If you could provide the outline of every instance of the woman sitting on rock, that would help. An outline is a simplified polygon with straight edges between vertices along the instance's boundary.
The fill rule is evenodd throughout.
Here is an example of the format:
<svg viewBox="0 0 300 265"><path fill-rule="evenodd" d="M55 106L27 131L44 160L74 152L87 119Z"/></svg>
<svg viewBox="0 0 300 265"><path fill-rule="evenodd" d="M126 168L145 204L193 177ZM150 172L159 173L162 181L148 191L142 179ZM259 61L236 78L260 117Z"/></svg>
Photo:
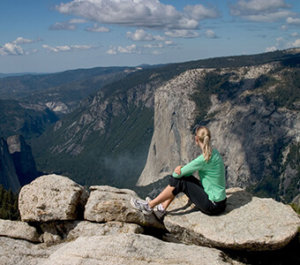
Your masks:
<svg viewBox="0 0 300 265"><path fill-rule="evenodd" d="M132 198L131 203L133 207L148 215L153 212L160 219L165 215L166 210L177 194L181 192L185 193L196 207L204 213L210 215L215 215L224 211L226 207L225 176L224 164L221 156L217 150L211 147L211 134L208 128L200 126L195 129L195 143L202 149L202 154L184 166L177 166L174 171L173 175L169 175L169 185L154 199L146 198L146 201ZM196 178L192 175L195 171L199 172L200 180Z"/></svg>

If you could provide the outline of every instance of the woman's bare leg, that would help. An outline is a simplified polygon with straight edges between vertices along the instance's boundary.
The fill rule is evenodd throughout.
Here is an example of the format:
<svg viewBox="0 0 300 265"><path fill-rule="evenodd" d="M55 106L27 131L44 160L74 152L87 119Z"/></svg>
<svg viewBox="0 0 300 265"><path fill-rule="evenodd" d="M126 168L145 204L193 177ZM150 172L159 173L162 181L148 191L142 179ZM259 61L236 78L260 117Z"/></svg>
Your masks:
<svg viewBox="0 0 300 265"><path fill-rule="evenodd" d="M162 203L163 209L166 210L175 197L172 198L167 200L166 200L163 202Z"/></svg>
<svg viewBox="0 0 300 265"><path fill-rule="evenodd" d="M161 203L163 203L162 204L165 210L167 208L174 198L173 191L176 188L169 185L157 196L157 197L149 202L149 206L152 208Z"/></svg>

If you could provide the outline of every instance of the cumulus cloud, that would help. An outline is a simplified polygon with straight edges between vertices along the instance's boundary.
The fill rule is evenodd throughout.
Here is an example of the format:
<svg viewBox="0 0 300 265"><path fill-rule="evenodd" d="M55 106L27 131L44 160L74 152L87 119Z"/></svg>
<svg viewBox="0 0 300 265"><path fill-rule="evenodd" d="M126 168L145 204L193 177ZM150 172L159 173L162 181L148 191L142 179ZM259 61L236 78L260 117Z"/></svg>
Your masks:
<svg viewBox="0 0 300 265"><path fill-rule="evenodd" d="M160 40L164 40L164 37L157 35L155 36L151 34L146 32L145 30L141 29L137 29L136 31L132 33L133 32L127 32L126 36L130 39L136 41L149 41Z"/></svg>
<svg viewBox="0 0 300 265"><path fill-rule="evenodd" d="M199 33L195 31L191 30L188 30L183 29L179 30L175 30L167 31L165 33L166 36L174 38L195 38L199 37Z"/></svg>
<svg viewBox="0 0 300 265"><path fill-rule="evenodd" d="M300 35L299 34L298 32L294 32L290 34L292 37L296 37Z"/></svg>
<svg viewBox="0 0 300 265"><path fill-rule="evenodd" d="M1 56L8 55L26 55L31 53L28 51L24 51L24 49L20 46L23 44L29 44L35 42L37 42L36 41L28 39L22 37L18 37L17 39L11 42L6 43L2 46L0 46L0 54Z"/></svg>
<svg viewBox="0 0 300 265"><path fill-rule="evenodd" d="M77 29L76 23L77 24L81 24L86 23L88 22L84 19L80 19L76 18L78 19L70 19L69 21L61 22L57 22L49 27L50 30L68 30L72 31Z"/></svg>
<svg viewBox="0 0 300 265"><path fill-rule="evenodd" d="M18 44L26 44L36 42L33 40L28 39L21 37L19 37L14 41L11 43Z"/></svg>
<svg viewBox="0 0 300 265"><path fill-rule="evenodd" d="M216 17L217 12L201 5L187 6L183 12L178 11L174 6L163 4L158 0L78 0L74 0L67 3L62 3L55 7L60 13L79 16L86 19L106 24L116 24L130 26L135 26L150 28L179 29L193 29L198 28L198 20L208 18Z"/></svg>
<svg viewBox="0 0 300 265"><path fill-rule="evenodd" d="M189 5L184 8L184 11L187 16L188 17L189 17L196 20L201 20L210 18L214 18L219 17L219 12L215 9L208 8L200 4L198 5Z"/></svg>
<svg viewBox="0 0 300 265"><path fill-rule="evenodd" d="M250 1L243 0L239 0L236 4L231 6L230 9L232 15L241 17L247 20L259 22L273 22L278 20L287 18L289 16L295 14L287 9L291 7L285 3L285 0L248 0Z"/></svg>
<svg viewBox="0 0 300 265"><path fill-rule="evenodd" d="M92 27L88 27L84 30L91 32L110 32L110 29L106 27L102 26L97 25L99 24L94 24L94 26Z"/></svg>
<svg viewBox="0 0 300 265"><path fill-rule="evenodd" d="M142 47L149 49L161 49L168 46L174 46L176 45L172 42L174 41L169 40L165 40L167 41L156 43L146 44Z"/></svg>
<svg viewBox="0 0 300 265"><path fill-rule="evenodd" d="M110 48L106 53L111 55L115 55L121 53L129 54L140 53L140 51L138 50L136 45L134 44L124 47L121 46L115 47Z"/></svg>
<svg viewBox="0 0 300 265"><path fill-rule="evenodd" d="M286 20L287 23L290 24L296 25L300 25L300 18L298 18L288 17Z"/></svg>
<svg viewBox="0 0 300 265"><path fill-rule="evenodd" d="M300 47L300 39L295 40L293 43L292 42L290 46L293 47Z"/></svg>
<svg viewBox="0 0 300 265"><path fill-rule="evenodd" d="M81 24L86 23L88 22L84 19L73 19L69 20L69 23L74 24Z"/></svg>
<svg viewBox="0 0 300 265"><path fill-rule="evenodd" d="M50 26L49 29L52 30L68 30L72 31L77 29L76 25L72 23L68 22L56 22L56 23Z"/></svg>
<svg viewBox="0 0 300 265"><path fill-rule="evenodd" d="M288 29L287 25L282 25L280 28L281 30L286 31Z"/></svg>
<svg viewBox="0 0 300 265"><path fill-rule="evenodd" d="M214 31L210 29L206 30L205 34L207 38L213 39L218 38Z"/></svg>
<svg viewBox="0 0 300 265"><path fill-rule="evenodd" d="M50 52L54 52L54 53L70 51L75 50L86 50L94 48L93 46L89 45L69 45L55 46L55 47L48 45L42 45L42 47Z"/></svg>

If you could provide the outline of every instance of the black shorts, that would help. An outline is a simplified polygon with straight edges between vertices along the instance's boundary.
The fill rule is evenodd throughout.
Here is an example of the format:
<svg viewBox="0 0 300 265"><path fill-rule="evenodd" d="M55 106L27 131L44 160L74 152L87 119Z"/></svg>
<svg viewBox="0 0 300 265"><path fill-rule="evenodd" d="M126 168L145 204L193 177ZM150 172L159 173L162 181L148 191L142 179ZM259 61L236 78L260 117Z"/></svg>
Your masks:
<svg viewBox="0 0 300 265"><path fill-rule="evenodd" d="M198 179L193 176L186 176L179 178L175 178L171 175L169 175L169 185L176 188L172 191L174 196L181 192L185 193L191 201L201 211L206 214L211 215L216 215L221 213L225 210L226 206L226 199L222 201L218 202L214 202L209 199L199 179Z"/></svg>

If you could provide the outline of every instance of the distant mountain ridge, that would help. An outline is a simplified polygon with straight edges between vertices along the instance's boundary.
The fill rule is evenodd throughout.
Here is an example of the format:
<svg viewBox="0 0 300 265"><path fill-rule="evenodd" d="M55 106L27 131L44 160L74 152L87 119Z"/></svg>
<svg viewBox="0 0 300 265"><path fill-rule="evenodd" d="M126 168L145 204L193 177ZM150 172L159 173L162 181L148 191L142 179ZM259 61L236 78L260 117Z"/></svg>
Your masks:
<svg viewBox="0 0 300 265"><path fill-rule="evenodd" d="M0 80L0 99L11 99L21 101L25 103L47 107L59 114L67 113L76 108L79 102L90 94L95 92L105 85L114 81L116 81L137 70L135 67L96 67L98 68L84 69L79 69L50 74L44 74L34 75L30 74L19 76L13 76L2 78Z"/></svg>

